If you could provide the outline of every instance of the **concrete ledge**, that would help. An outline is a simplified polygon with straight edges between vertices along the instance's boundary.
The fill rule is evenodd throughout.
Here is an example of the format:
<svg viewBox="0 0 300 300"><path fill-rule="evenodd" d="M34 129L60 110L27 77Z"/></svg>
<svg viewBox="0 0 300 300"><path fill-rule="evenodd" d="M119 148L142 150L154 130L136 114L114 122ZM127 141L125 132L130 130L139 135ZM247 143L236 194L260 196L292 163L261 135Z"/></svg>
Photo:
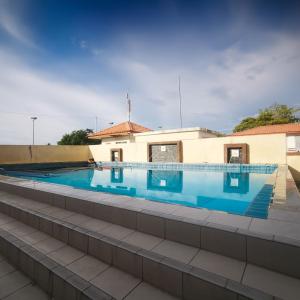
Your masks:
<svg viewBox="0 0 300 300"><path fill-rule="evenodd" d="M181 220L177 218L178 219L166 219L165 224L165 238L169 240L181 243L200 248L201 244L201 227L198 225L185 222L183 218Z"/></svg>
<svg viewBox="0 0 300 300"><path fill-rule="evenodd" d="M247 261L246 244L246 236L235 231L235 228L228 228L218 225L208 224L212 226L203 226L201 230L201 248L205 249L209 251L217 253L237 259L243 261Z"/></svg>
<svg viewBox="0 0 300 300"><path fill-rule="evenodd" d="M271 240L262 239L257 237L247 237L247 261L254 264L279 272L295 277L300 278L300 247L287 244L278 242Z"/></svg>

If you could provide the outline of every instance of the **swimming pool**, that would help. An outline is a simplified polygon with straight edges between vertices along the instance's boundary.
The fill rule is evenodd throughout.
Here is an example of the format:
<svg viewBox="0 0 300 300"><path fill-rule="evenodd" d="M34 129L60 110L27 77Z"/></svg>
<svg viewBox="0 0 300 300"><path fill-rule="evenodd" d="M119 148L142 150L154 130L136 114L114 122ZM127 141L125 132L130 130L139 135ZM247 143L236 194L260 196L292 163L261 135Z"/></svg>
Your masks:
<svg viewBox="0 0 300 300"><path fill-rule="evenodd" d="M233 214L242 215L260 218L266 218L268 213L268 208L272 193L273 186L265 183L268 177L274 171L275 167L266 170L262 169L256 171L233 171L213 169L191 169L181 170L153 168L117 167L104 167L102 168L93 168L51 171L46 173L38 173L16 172L12 175L24 178L44 182L67 185L77 188L142 198L149 200L182 205L191 207L222 211Z"/></svg>

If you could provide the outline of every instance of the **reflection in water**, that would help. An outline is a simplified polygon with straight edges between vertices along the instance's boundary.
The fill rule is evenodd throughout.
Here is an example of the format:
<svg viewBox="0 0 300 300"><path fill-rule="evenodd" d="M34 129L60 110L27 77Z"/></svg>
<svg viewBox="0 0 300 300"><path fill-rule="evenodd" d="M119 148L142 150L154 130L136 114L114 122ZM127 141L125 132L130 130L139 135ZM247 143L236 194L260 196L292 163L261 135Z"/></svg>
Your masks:
<svg viewBox="0 0 300 300"><path fill-rule="evenodd" d="M224 172L224 174L223 189L224 193L230 193L247 194L249 191L249 173L238 173Z"/></svg>
<svg viewBox="0 0 300 300"><path fill-rule="evenodd" d="M95 187L97 191L105 192L108 193L124 195L129 196L136 196L136 189L137 188L126 185L126 182L124 185L124 169L122 168L111 168L107 169L101 169L103 170L98 169L96 173L94 173L93 179L91 183L91 185ZM110 175L109 180L107 175Z"/></svg>
<svg viewBox="0 0 300 300"><path fill-rule="evenodd" d="M161 170L148 170L147 173L147 190L166 191L176 193L180 193L182 192L183 182L183 171Z"/></svg>
<svg viewBox="0 0 300 300"><path fill-rule="evenodd" d="M123 168L112 168L111 171L111 182L114 183L123 183Z"/></svg>
<svg viewBox="0 0 300 300"><path fill-rule="evenodd" d="M130 196L136 196L136 188L133 188L121 186L106 186L98 185L97 187L97 191L98 191L115 194Z"/></svg>

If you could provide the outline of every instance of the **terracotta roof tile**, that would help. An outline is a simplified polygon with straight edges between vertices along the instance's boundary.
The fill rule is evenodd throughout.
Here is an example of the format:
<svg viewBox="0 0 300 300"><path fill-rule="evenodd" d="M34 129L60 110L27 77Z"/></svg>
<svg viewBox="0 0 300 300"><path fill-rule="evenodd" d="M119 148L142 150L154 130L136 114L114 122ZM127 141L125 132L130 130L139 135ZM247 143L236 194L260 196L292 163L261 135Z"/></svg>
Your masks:
<svg viewBox="0 0 300 300"><path fill-rule="evenodd" d="M104 138L106 137L121 136L128 135L134 133L140 133L150 131L152 130L145 127L135 123L127 121L102 130L91 134L87 137L94 139Z"/></svg>
<svg viewBox="0 0 300 300"><path fill-rule="evenodd" d="M238 132L232 134L232 136L239 136L252 135L269 134L284 133L289 134L296 133L300 133L300 123L291 123L287 124L279 124L273 125L261 126L254 128Z"/></svg>

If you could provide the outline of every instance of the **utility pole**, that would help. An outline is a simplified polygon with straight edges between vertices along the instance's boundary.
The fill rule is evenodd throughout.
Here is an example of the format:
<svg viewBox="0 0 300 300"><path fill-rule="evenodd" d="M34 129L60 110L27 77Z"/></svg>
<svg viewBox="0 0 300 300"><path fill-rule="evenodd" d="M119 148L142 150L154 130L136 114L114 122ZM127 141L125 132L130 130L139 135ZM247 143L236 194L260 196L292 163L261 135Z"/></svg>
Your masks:
<svg viewBox="0 0 300 300"><path fill-rule="evenodd" d="M34 134L35 136L35 120L37 120L37 117L31 117L32 121L33 121L33 125L32 138L32 145L36 144L35 143Z"/></svg>
<svg viewBox="0 0 300 300"><path fill-rule="evenodd" d="M182 122L182 103L181 88L181 78L179 75L178 80L179 87L178 85L179 97L179 105L180 121L180 127L181 129L183 125Z"/></svg>

